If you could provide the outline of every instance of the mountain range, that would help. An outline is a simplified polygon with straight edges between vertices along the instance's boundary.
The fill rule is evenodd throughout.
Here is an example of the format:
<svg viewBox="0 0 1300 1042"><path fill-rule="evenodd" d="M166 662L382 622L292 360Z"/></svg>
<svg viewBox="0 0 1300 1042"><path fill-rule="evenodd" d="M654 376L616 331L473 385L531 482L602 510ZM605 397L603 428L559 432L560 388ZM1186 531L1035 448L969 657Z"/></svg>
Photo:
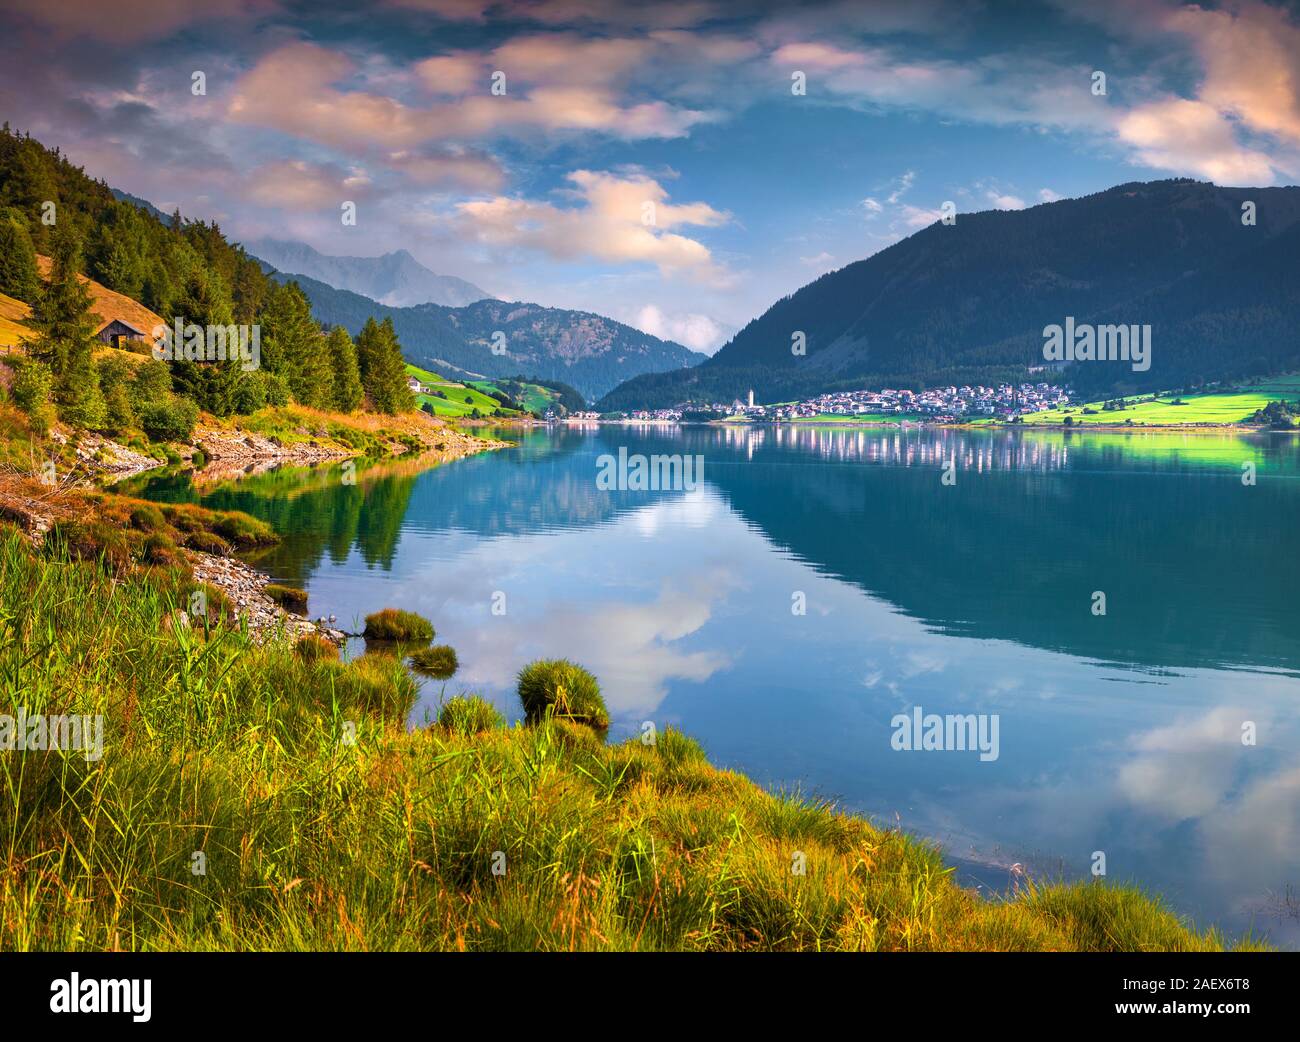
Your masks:
<svg viewBox="0 0 1300 1042"><path fill-rule="evenodd" d="M640 376L615 389L597 404L607 410L736 399L754 387L757 400L772 402L850 387L906 387L1010 379L1044 364L1044 329L1053 323L1151 325L1151 368L1138 372L1127 362L1075 361L1062 374L1077 390L1101 393L1169 389L1300 367L1300 188L1223 188L1203 182L1179 179L1123 184L1099 193L1018 210L958 214L953 224L935 223L874 255L824 276L771 306L710 358L688 370Z"/></svg>
<svg viewBox="0 0 1300 1042"><path fill-rule="evenodd" d="M437 274L423 265L404 249L373 257L337 256L323 254L307 244L298 241L264 238L243 244L249 252L279 271L305 275L334 287L358 293L388 306L401 307L430 303L458 307L493 296L462 278Z"/></svg>
<svg viewBox="0 0 1300 1042"><path fill-rule="evenodd" d="M544 307L536 304L485 299L457 308L428 303L407 307L388 306L362 295L298 273L271 271L279 281L296 281L307 295L317 320L333 325L341 325L356 335L369 317L391 318L407 361L457 377L522 375L569 384L591 401L635 375L693 366L706 357L673 342L665 341L608 318L589 312Z"/></svg>

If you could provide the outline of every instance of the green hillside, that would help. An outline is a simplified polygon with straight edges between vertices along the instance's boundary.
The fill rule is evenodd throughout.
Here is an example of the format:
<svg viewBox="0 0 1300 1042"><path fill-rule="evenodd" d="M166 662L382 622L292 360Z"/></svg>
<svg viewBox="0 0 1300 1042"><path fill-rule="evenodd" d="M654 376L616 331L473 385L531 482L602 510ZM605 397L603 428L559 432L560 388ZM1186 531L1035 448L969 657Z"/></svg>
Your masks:
<svg viewBox="0 0 1300 1042"><path fill-rule="evenodd" d="M483 383L490 389L494 389L491 383L484 381L467 384L458 383L428 369L423 369L408 362L406 366L407 374L414 377L431 390L442 392L446 397L435 394L416 394L416 399L422 409L427 401L432 408L434 416L469 416L476 408L481 416L494 416L499 408L508 416L520 416L518 409L505 409L500 402L484 393L480 387Z"/></svg>

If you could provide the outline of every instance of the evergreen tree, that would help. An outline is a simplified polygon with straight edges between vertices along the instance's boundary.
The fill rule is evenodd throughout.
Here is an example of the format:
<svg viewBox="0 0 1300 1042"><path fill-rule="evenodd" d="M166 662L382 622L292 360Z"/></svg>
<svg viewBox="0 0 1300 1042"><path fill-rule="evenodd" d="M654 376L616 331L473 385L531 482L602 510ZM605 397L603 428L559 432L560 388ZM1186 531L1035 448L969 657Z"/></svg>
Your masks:
<svg viewBox="0 0 1300 1042"><path fill-rule="evenodd" d="M358 360L363 387L372 407L377 411L392 414L413 410L416 404L408 387L404 359L391 319L387 317L378 325L371 316L367 321L357 342Z"/></svg>
<svg viewBox="0 0 1300 1042"><path fill-rule="evenodd" d="M111 247L99 273L101 281L110 289L137 300L142 296L143 280L137 266L137 259L125 244L118 242Z"/></svg>
<svg viewBox="0 0 1300 1042"><path fill-rule="evenodd" d="M35 251L26 222L19 211L9 208L0 212L0 292L29 304L34 302L41 285L37 268Z"/></svg>
<svg viewBox="0 0 1300 1042"><path fill-rule="evenodd" d="M350 413L360 408L364 399L356 347L346 329L340 325L331 329L327 339L333 372L333 407L341 412Z"/></svg>
<svg viewBox="0 0 1300 1042"><path fill-rule="evenodd" d="M281 378L289 388L295 399L305 404L314 404L327 399L332 391L327 382L328 358L319 327L312 317L309 302L297 283L291 282L274 287L271 292L261 318L262 366L264 370Z"/></svg>
<svg viewBox="0 0 1300 1042"><path fill-rule="evenodd" d="M363 385L363 390L368 391L372 377L372 372L376 365L375 359L379 344L379 333L378 324L371 315L366 320L355 342L358 363L359 375Z"/></svg>
<svg viewBox="0 0 1300 1042"><path fill-rule="evenodd" d="M227 296L215 274L196 268L189 273L176 308L176 315L184 319L185 325L196 324L204 331L203 353L200 359L190 359L183 343L173 344L172 375L174 387L180 393L191 398L201 407L218 416L229 416L234 410L234 392L242 373L237 343L231 344L231 315ZM225 326L227 356L225 360L207 357L207 330Z"/></svg>
<svg viewBox="0 0 1300 1042"><path fill-rule="evenodd" d="M83 348L88 352L95 333L95 317L91 314L92 299L87 286L79 277L82 265L80 243L65 224L53 235L52 264L49 280L37 293L28 322L37 335L29 342L28 353L49 365L57 381L61 381L67 371L73 354L83 357Z"/></svg>
<svg viewBox="0 0 1300 1042"><path fill-rule="evenodd" d="M296 383L291 383L290 388L296 401L304 405L328 411L334 407L335 386L332 351L327 339L313 319L314 333L300 367Z"/></svg>

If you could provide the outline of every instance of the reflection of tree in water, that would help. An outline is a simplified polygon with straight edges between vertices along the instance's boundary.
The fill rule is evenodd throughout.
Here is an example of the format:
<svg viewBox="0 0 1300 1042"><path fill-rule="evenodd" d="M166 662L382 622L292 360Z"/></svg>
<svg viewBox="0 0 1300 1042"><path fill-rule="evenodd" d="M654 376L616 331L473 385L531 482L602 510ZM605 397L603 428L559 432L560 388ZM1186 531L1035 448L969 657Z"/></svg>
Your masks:
<svg viewBox="0 0 1300 1042"><path fill-rule="evenodd" d="M415 482L415 477L381 478L365 484L364 510L360 503L349 517L357 547L366 563L372 567L378 565L385 570L390 569Z"/></svg>

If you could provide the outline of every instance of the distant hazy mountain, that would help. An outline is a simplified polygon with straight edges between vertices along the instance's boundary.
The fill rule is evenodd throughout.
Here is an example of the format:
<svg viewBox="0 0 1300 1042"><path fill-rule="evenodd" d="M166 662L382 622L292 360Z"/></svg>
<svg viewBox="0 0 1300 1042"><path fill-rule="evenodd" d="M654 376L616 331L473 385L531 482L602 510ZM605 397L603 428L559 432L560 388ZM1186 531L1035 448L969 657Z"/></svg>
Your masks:
<svg viewBox="0 0 1300 1042"><path fill-rule="evenodd" d="M166 224L170 224L171 215L165 213L153 204L146 200L115 188L110 189L113 196L120 201L129 203L146 212Z"/></svg>
<svg viewBox="0 0 1300 1042"><path fill-rule="evenodd" d="M456 277L436 274L421 264L404 249L376 257L329 256L321 253L305 243L267 238L245 243L247 250L279 271L305 275L334 287L359 293L383 304L399 307L429 303L458 307L492 296L470 282Z"/></svg>
<svg viewBox="0 0 1300 1042"><path fill-rule="evenodd" d="M1077 388L1100 392L1177 388L1203 381L1300 368L1300 188L1223 188L1189 179L1125 184L1094 195L1012 211L960 213L951 227L936 223L869 258L823 276L772 306L705 362L689 371L639 377L606 396L602 408L666 405L686 400L730 400L755 387L759 400L777 401L847 386L912 386L1006 378L1043 363L1043 328L1072 316L1078 324L1151 324L1151 367L1135 373L1129 363L1075 362L1065 372ZM1254 203L1255 224L1243 224L1243 203ZM796 333L806 340L806 354L791 351Z"/></svg>
<svg viewBox="0 0 1300 1042"><path fill-rule="evenodd" d="M484 300L456 308L427 303L414 307L393 307L304 275L276 272L279 281L297 281L310 300L315 317L322 322L343 326L356 335L368 317L391 317L407 361L453 375L526 376L567 383L592 401L623 381L640 374L689 367L702 361L705 356L602 316L586 312L549 308L534 304ZM493 351L494 333L503 333L504 354Z"/></svg>

